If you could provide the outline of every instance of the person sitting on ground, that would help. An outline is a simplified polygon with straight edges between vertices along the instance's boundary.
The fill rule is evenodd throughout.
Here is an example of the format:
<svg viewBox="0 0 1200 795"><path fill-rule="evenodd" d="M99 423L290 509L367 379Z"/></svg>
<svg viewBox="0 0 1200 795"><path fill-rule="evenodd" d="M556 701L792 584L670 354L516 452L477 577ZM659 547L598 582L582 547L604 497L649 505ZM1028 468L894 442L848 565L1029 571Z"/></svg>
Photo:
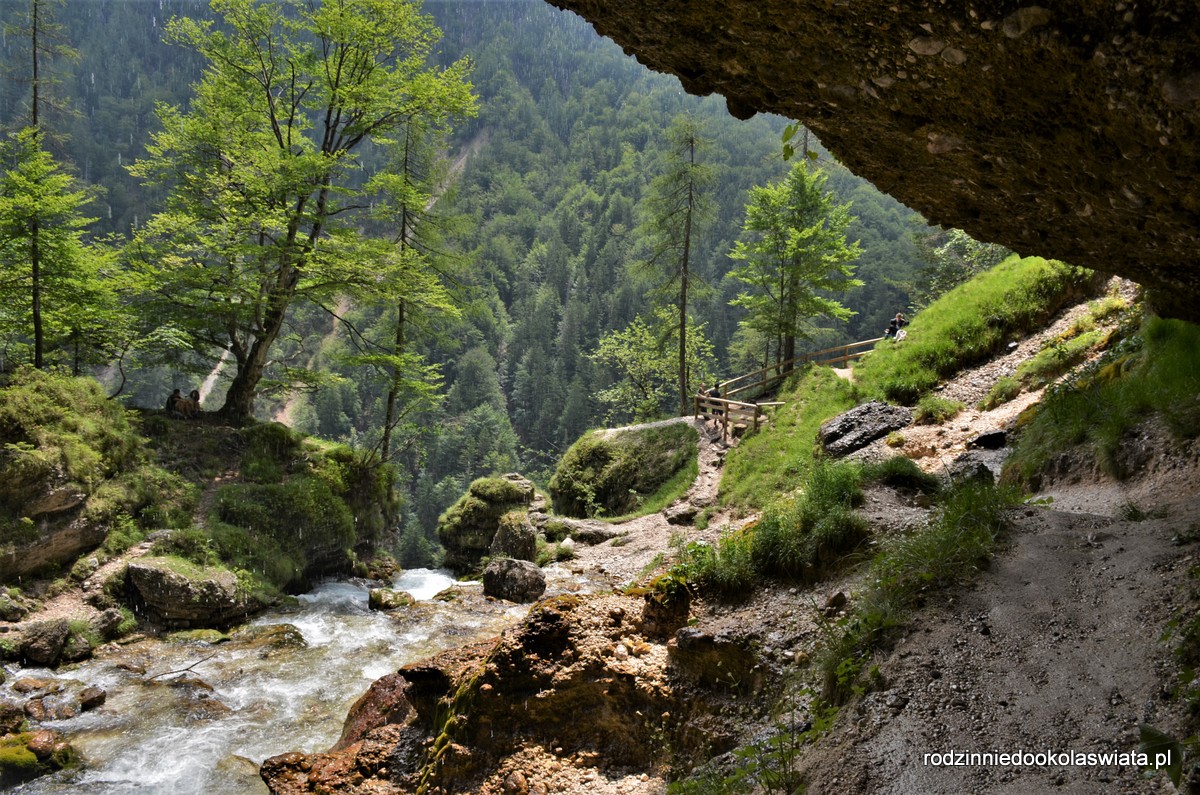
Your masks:
<svg viewBox="0 0 1200 795"><path fill-rule="evenodd" d="M179 412L179 408L178 404L183 398L180 389L176 388L167 398L165 406L165 410L169 415L178 414Z"/></svg>
<svg viewBox="0 0 1200 795"><path fill-rule="evenodd" d="M884 338L894 340L899 329L899 323L894 317L890 322L884 333Z"/></svg>

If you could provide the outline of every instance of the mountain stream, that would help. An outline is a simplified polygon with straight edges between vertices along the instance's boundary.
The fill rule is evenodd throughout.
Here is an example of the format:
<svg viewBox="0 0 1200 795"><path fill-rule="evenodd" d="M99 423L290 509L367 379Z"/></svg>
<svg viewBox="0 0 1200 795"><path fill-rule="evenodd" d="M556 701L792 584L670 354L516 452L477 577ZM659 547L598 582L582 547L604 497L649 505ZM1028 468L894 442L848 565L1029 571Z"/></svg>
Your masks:
<svg viewBox="0 0 1200 795"><path fill-rule="evenodd" d="M108 694L105 705L72 718L42 724L62 733L83 756L83 767L32 781L13 790L24 795L59 795L86 792L90 795L237 795L267 792L256 771L264 758L289 751L320 752L337 742L348 710L375 679L441 651L495 635L524 618L529 606L483 600L477 593L478 583L457 583L463 598L443 601L432 597L455 582L445 572L420 569L401 573L392 587L413 594L418 604L393 616L369 610L367 589L348 582L328 583L299 598L299 606L261 616L227 642L147 641L101 650L95 658L71 668L11 670L0 695L12 697L11 684L23 678L53 679L65 692L85 686L101 687Z"/></svg>

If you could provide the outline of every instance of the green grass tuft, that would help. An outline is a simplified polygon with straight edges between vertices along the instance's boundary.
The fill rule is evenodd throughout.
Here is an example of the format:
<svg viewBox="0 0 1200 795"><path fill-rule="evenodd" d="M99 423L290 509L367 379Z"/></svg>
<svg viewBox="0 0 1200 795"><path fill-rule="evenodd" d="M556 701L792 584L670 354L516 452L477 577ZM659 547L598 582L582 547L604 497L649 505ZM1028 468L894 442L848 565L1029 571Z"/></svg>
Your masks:
<svg viewBox="0 0 1200 795"><path fill-rule="evenodd" d="M962 402L951 400L932 395L926 395L918 401L914 414L914 421L918 424L942 424L956 417L966 406Z"/></svg>
<svg viewBox="0 0 1200 795"><path fill-rule="evenodd" d="M1012 376L1001 376L980 402L979 406L980 410L989 411L1016 398L1022 391L1021 382Z"/></svg>
<svg viewBox="0 0 1200 795"><path fill-rule="evenodd" d="M1092 450L1103 469L1115 477L1125 477L1119 450L1126 435L1138 424L1154 414L1162 418L1173 436L1184 441L1200 434L1200 327L1183 321L1148 318L1139 334L1130 335L1069 381L1051 388L1034 414L1026 423L1004 471L1004 481L1019 483L1036 490L1045 467L1062 452L1081 444Z"/></svg>

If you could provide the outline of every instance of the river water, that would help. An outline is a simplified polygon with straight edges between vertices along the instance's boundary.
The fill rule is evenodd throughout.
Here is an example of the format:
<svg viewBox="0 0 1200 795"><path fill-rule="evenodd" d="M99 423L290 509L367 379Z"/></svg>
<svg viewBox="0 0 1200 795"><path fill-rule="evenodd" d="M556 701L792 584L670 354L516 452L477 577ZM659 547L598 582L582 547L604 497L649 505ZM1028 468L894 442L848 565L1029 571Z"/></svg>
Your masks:
<svg viewBox="0 0 1200 795"><path fill-rule="evenodd" d="M494 635L522 619L529 607L468 597L449 601L432 600L432 596L455 583L446 571L409 570L398 577L393 587L410 592L419 602L398 619L368 609L366 588L350 583L329 583L300 598L300 607L259 616L248 631L225 643L148 641L105 652L75 668L7 670L9 682L0 691L12 699L11 683L23 677L54 678L76 692L81 685L102 687L108 694L104 706L76 717L42 724L64 734L85 759L83 769L44 777L12 790L31 795L93 794L198 795L235 795L267 792L256 771L264 758L288 751L318 752L326 750L338 740L347 711L375 679L435 653ZM459 582L456 587L467 592L479 585Z"/></svg>

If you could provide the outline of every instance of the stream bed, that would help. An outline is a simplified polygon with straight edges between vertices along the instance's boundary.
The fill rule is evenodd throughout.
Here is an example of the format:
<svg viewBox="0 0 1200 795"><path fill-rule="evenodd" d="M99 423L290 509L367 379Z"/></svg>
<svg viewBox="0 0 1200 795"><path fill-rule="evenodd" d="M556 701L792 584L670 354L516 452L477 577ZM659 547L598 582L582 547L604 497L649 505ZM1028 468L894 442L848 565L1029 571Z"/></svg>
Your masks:
<svg viewBox="0 0 1200 795"><path fill-rule="evenodd" d="M419 602L396 617L368 610L366 588L349 582L331 582L299 598L300 606L263 615L227 643L148 641L98 651L97 657L79 665L56 670L10 668L0 694L12 698L11 683L29 677L59 680L65 688L100 687L108 693L105 705L76 717L41 724L61 732L83 756L83 768L37 779L11 791L31 795L143 793L147 795L233 795L267 793L256 770L265 758L288 751L321 752L337 742L348 710L374 680L433 654L492 636L521 620L529 606L466 597L448 601L433 600L434 595L455 583L446 572L419 569L402 573L392 587L411 593ZM457 583L464 592L479 588L478 583Z"/></svg>

